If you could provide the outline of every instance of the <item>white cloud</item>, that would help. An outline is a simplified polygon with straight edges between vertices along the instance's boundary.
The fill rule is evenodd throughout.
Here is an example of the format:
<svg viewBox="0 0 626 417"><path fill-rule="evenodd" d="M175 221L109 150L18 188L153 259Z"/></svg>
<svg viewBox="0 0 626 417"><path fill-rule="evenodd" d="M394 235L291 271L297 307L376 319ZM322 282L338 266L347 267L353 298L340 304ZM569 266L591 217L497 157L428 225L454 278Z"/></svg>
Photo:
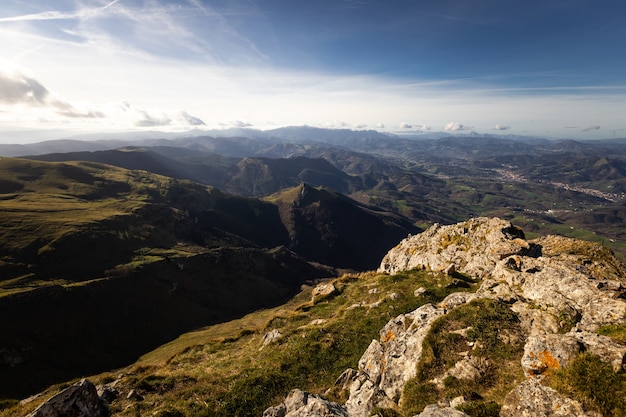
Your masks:
<svg viewBox="0 0 626 417"><path fill-rule="evenodd" d="M0 72L0 103L12 107L22 107L47 108L57 112L57 114L70 118L94 118L105 117L100 111L82 111L66 101L58 97L50 91L38 81L18 69L6 65Z"/></svg>
<svg viewBox="0 0 626 417"><path fill-rule="evenodd" d="M406 123L407 122L402 122L399 124L399 128L404 129L411 129L413 128L412 124Z"/></svg>
<svg viewBox="0 0 626 417"><path fill-rule="evenodd" d="M191 115L185 111L182 111L178 113L180 120L184 121L188 124L192 126L197 126L206 125L204 121L199 118L196 117Z"/></svg>
<svg viewBox="0 0 626 417"><path fill-rule="evenodd" d="M322 127L330 129L337 129L348 128L349 124L343 121L339 120L331 120L324 122L322 125Z"/></svg>
<svg viewBox="0 0 626 417"><path fill-rule="evenodd" d="M450 122L443 127L444 131L462 131L472 129L469 127L464 125L457 122Z"/></svg>
<svg viewBox="0 0 626 417"><path fill-rule="evenodd" d="M49 97L49 93L47 89L37 81L23 74L13 71L4 71L0 73L0 102L7 104L15 104L22 103L32 105L45 105Z"/></svg>
<svg viewBox="0 0 626 417"><path fill-rule="evenodd" d="M226 128L242 128L253 127L254 125L250 123L238 120L234 120L234 121L223 122L219 122L219 126Z"/></svg>
<svg viewBox="0 0 626 417"><path fill-rule="evenodd" d="M498 131L509 130L510 128L510 126L498 124L496 124L493 129L494 130L500 130Z"/></svg>
<svg viewBox="0 0 626 417"><path fill-rule="evenodd" d="M5 64L0 74L0 123L12 118L14 127L29 127L28 124L36 124L44 121L48 126L59 125L67 126L73 124L82 127L86 126L107 128L112 127L117 128L179 126L184 127L204 125L203 121L185 111L153 109L149 110L137 108L126 102L108 103L101 105L81 102L73 103L60 97L48 89L40 82L28 74L26 70L21 69ZM27 125L20 126L21 122Z"/></svg>
<svg viewBox="0 0 626 417"><path fill-rule="evenodd" d="M581 129L582 132L588 132L596 130L600 130L601 128L601 126L597 125L594 125Z"/></svg>

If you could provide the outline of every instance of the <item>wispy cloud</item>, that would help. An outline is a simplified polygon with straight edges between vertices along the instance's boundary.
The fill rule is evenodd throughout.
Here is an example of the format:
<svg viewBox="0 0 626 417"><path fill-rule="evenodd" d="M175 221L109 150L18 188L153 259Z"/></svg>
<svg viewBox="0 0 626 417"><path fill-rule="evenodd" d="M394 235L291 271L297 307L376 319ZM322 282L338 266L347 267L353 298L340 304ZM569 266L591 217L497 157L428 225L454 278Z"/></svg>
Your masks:
<svg viewBox="0 0 626 417"><path fill-rule="evenodd" d="M33 22L33 26L39 21L62 21L55 27L39 25L30 29L44 38L70 41L79 44L85 44L109 56L113 53L122 53L130 55L157 58L167 57L184 61L192 61L217 64L232 63L258 63L268 61L268 56L262 52L252 40L231 24L229 17L236 12L221 12L197 0L190 0L186 3L163 2L159 1L131 2L120 0L114 0L101 7L83 6L82 2L77 2L74 10L51 10L37 13L0 17L0 24L5 23Z"/></svg>
<svg viewBox="0 0 626 417"><path fill-rule="evenodd" d="M114 0L102 7L96 8L82 8L75 11L68 12L60 11L48 11L34 14L30 14L7 17L0 18L0 22L38 21L49 20L64 20L75 19L84 20L103 15L110 8L121 0Z"/></svg>
<svg viewBox="0 0 626 417"><path fill-rule="evenodd" d="M496 124L493 129L494 130L502 131L507 130L508 130L512 127L509 126L500 124Z"/></svg>
<svg viewBox="0 0 626 417"><path fill-rule="evenodd" d="M598 130L602 129L600 128L602 127L598 125L595 125L591 126L581 129L582 132L588 132Z"/></svg>

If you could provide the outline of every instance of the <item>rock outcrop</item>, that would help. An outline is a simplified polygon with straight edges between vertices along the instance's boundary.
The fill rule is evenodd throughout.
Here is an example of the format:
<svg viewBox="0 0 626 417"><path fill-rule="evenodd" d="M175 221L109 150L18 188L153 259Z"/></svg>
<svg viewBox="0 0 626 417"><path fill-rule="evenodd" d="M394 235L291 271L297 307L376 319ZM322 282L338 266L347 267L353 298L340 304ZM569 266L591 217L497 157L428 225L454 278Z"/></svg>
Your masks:
<svg viewBox="0 0 626 417"><path fill-rule="evenodd" d="M447 226L434 225L421 234L407 238L385 255L378 272L391 274L414 268L429 270L453 276L457 274L479 281L481 286L475 293L463 292L452 294L437 305L425 305L412 312L396 316L381 330L379 340L373 340L359 362L357 370L348 370L337 382L350 394L344 407L313 396L317 408L332 410L317 415L366 417L376 408L396 408L401 404L405 384L415 376L422 353L422 345L434 322L459 307L478 299L498 300L518 316L522 336L498 335L503 343L514 337L525 345L520 365L527 379L513 387L501 405L501 415L509 417L536 416L596 416L578 402L561 394L544 384L545 376L555 369L567 367L580 352L588 352L611 364L616 371L626 370L626 347L597 332L604 325L626 324L626 268L602 245L550 235L530 242L526 240L523 231L506 221L496 218L476 218L463 223ZM432 382L440 384L447 377L478 380L492 366L488 361L470 354L464 356ZM426 407L420 416L461 416L465 414L446 405L451 403L450 399L441 399L440 404ZM287 415L295 409L282 405ZM308 398L307 394L297 393L298 397Z"/></svg>
<svg viewBox="0 0 626 417"><path fill-rule="evenodd" d="M263 413L263 417L348 417L348 414L344 406L325 400L319 396L296 389L291 391L282 404L268 409Z"/></svg>
<svg viewBox="0 0 626 417"><path fill-rule="evenodd" d="M566 397L560 394L553 389L542 385L539 380L535 378L531 378L521 384L508 394L505 400L500 413L500 417L537 416L546 416L563 417L572 416L585 417L590 416L598 417L598 414L593 412L587 413L579 402Z"/></svg>
<svg viewBox="0 0 626 417"><path fill-rule="evenodd" d="M350 396L346 404L349 414L355 416L368 414L375 407L391 407L399 401L405 383L416 375L416 369L415 358L420 358L423 340L427 335L433 322L446 311L427 304L410 313L401 315L390 321L380 332L380 340L373 340L359 362L359 369L349 386Z"/></svg>
<svg viewBox="0 0 626 417"><path fill-rule="evenodd" d="M49 399L26 417L107 417L111 414L106 402L99 397L95 386L88 379L84 379L79 382L65 389Z"/></svg>

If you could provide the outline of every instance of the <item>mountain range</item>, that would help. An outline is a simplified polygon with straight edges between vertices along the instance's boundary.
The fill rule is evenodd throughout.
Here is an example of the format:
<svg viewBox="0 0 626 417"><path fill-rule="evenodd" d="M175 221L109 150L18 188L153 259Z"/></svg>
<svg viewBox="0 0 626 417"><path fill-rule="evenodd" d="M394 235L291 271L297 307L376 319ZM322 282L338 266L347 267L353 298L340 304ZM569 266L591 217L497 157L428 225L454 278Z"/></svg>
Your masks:
<svg viewBox="0 0 626 417"><path fill-rule="evenodd" d="M239 320L255 311L273 311L302 291L328 279L376 269L390 249L403 239L440 224L451 224L479 216L496 216L519 225L531 237L557 234L594 241L622 257L626 255L626 140L588 141L553 141L537 138L482 136L409 137L375 132L292 127L263 132L244 129L207 136L125 138L51 141L25 145L0 145L0 314L13 319L0 322L0 398L20 399L52 384L128 365L147 352L191 330ZM455 274L449 290L474 285L475 277ZM346 362L361 349L362 340Z"/></svg>
<svg viewBox="0 0 626 417"><path fill-rule="evenodd" d="M621 254L625 251L623 229L619 225L624 223L624 162L626 158L626 139L585 141L559 140L512 136L449 136L432 139L389 135L373 131L330 130L307 127L292 127L265 131L238 129L212 132L217 136L202 136L197 131L187 137L160 138L156 136L133 140L117 138L93 141L53 141L24 145L0 145L0 155L23 156L51 161L76 160L92 160L133 169L141 169L212 186L237 195L261 197L304 182L336 191L364 204L407 217L422 228L434 222L451 223L477 215L494 215L513 220L532 233L556 232L574 237L600 240Z"/></svg>

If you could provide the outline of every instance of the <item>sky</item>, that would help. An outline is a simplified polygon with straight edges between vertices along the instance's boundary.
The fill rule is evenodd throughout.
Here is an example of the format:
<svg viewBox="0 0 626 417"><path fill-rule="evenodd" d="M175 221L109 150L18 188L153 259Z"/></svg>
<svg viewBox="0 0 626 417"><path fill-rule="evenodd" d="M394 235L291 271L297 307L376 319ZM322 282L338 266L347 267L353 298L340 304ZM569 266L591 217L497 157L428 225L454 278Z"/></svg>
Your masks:
<svg viewBox="0 0 626 417"><path fill-rule="evenodd" d="M90 132L153 131L182 132L190 130L238 127L261 129L303 125L332 128L370 129L394 133L426 133L431 132L504 134L577 139L626 138L626 2L619 0L137 0L2 0L0 7L0 144L69 136Z"/></svg>

